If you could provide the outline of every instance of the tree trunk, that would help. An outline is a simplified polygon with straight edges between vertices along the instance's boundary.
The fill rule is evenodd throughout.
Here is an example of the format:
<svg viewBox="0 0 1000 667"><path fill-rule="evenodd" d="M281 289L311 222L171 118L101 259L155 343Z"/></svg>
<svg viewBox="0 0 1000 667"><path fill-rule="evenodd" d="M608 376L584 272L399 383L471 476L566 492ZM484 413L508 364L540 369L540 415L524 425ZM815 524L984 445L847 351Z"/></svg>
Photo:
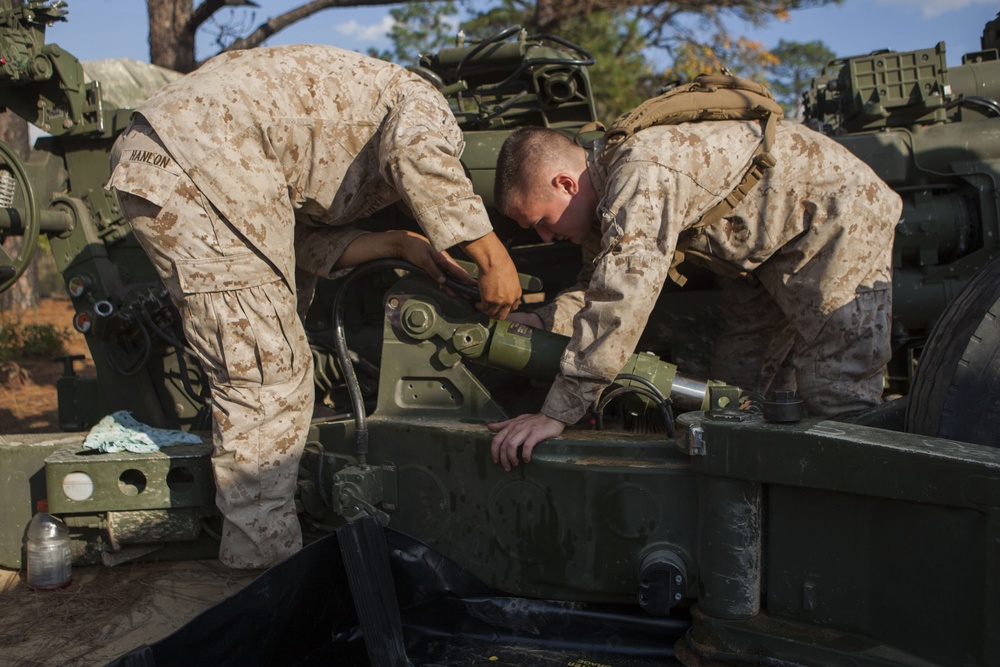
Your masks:
<svg viewBox="0 0 1000 667"><path fill-rule="evenodd" d="M149 18L150 63L183 73L192 72L196 67L194 38L196 28L190 24L193 13L193 0L146 0Z"/></svg>
<svg viewBox="0 0 1000 667"><path fill-rule="evenodd" d="M37 262L32 260L23 274L9 289L0 295L0 310L7 311L23 310L38 305L38 271ZM11 112L7 111L0 115L0 141L5 142L23 163L27 160L29 152L28 123ZM10 237L3 244L4 250L12 257L16 255L22 244L21 237Z"/></svg>
<svg viewBox="0 0 1000 667"><path fill-rule="evenodd" d="M558 32L559 20L559 12L556 6L555 0L537 0L535 16L535 29L540 33L544 33L553 34Z"/></svg>

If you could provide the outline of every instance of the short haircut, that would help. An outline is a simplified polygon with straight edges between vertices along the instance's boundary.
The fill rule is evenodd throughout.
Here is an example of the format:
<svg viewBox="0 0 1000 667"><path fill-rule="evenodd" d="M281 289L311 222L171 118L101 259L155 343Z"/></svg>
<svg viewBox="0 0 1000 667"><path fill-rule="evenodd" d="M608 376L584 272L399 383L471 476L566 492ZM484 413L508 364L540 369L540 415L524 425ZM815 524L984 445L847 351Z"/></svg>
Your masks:
<svg viewBox="0 0 1000 667"><path fill-rule="evenodd" d="M504 142L500 150L497 161L494 184L494 203L498 210L505 215L521 197L531 192L539 183L541 169L563 161L571 148L575 145L571 139L561 132L547 128L530 126L516 129Z"/></svg>

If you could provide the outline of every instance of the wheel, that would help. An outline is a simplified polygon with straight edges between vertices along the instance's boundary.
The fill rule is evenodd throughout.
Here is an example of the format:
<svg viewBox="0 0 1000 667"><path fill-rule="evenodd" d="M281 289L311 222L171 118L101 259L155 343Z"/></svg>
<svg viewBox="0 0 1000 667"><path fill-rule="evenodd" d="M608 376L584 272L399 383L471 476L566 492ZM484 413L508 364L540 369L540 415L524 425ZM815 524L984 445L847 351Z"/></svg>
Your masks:
<svg viewBox="0 0 1000 667"><path fill-rule="evenodd" d="M905 419L905 427L908 432L991 446L1000 446L1000 304L1000 256L996 256L978 270L945 310L933 329L918 361Z"/></svg>
<svg viewBox="0 0 1000 667"><path fill-rule="evenodd" d="M40 231L40 214L31 183L26 171L14 152L5 143L0 142L0 204L0 241L5 240L8 235L23 235L23 242L13 257L0 246L0 292L4 291L14 284L27 267L37 248Z"/></svg>

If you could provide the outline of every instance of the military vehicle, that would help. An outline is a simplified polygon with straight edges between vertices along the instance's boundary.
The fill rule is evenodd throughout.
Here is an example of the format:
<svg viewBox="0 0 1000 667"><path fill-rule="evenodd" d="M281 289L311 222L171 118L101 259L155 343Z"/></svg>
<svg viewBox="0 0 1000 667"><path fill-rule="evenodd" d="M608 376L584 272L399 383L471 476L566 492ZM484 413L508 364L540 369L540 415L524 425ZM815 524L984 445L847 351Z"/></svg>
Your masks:
<svg viewBox="0 0 1000 667"><path fill-rule="evenodd" d="M217 664L272 664L279 649L285 664L308 664L309 657L351 664L405 664L418 633L427 664L476 664L460 648L470 639L529 652L492 655L499 664L543 664L542 654L573 664L934 665L1000 665L1000 481L997 305L1000 267L997 261L1000 67L996 20L983 33L982 50L948 68L944 44L906 53L883 51L831 61L806 98L808 119L868 162L905 199L894 251L894 359L887 385L902 396L851 420L821 420L803 415L791 390L757 398L703 377L715 313L713 277L698 274L682 288L665 288L638 352L586 421L538 447L530 463L506 474L490 460L488 422L539 405L567 339L480 316L463 296L448 296L406 264L378 261L322 285L306 319L316 368L317 402L328 410L313 422L297 488L301 522L312 545L260 577L264 587L224 609L228 619L208 618L121 664L154 664L215 655ZM79 376L70 357L58 385L61 433L0 437L0 565L19 567L24 530L39 499L71 526L76 564L121 563L133 559L214 557L216 548L210 444L167 447L152 454L98 453L81 448L86 430L110 411L127 410L145 424L202 433L209 424L206 383L180 332L178 317L104 184L109 146L128 122L129 107L57 45L44 43L45 26L66 19L64 4L30 0L17 10L0 2L0 88L4 105L46 132L25 162L0 143L3 201L0 229L25 240L17 254L1 256L4 288L23 271L41 233L47 236L96 366L96 378ZM596 119L588 70L593 57L563 38L532 36L513 26L489 39L428 54L412 67L450 99L467 141L463 162L488 206L496 151L511 128L536 123L573 133ZM581 261L573 246L542 244L497 215L494 223L539 304L571 282ZM373 229L408 224L387 210L364 224Z"/></svg>

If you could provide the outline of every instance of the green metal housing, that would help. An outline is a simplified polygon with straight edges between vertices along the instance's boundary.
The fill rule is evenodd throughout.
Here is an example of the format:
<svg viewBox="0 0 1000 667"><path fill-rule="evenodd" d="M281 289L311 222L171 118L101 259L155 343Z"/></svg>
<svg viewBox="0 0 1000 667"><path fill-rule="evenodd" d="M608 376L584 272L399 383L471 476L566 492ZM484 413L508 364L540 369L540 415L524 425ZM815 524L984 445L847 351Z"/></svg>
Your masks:
<svg viewBox="0 0 1000 667"><path fill-rule="evenodd" d="M297 497L304 533L314 538L366 514L419 539L509 595L639 607L652 615L691 616L691 630L675 651L684 664L1000 665L1000 450L903 432L904 398L847 422L801 418L789 392L761 402L704 378L716 320L713 276L693 272L687 286L665 288L641 343L602 411L537 448L530 462L507 474L491 460L487 423L540 406L567 339L484 318L461 297L451 298L426 279L391 268L371 272L363 284L338 292L351 278L322 282L306 321L316 368L318 414L303 457ZM96 378L82 378L67 358L59 384L60 424L69 433L0 437L0 566L20 567L23 531L41 498L71 526L77 564L115 564L138 558L211 557L217 547L205 383L194 358L185 352L178 317L104 184L108 177L107 152L136 102L176 75L131 64L83 65L44 38L45 25L66 18L62 4L30 0L17 10L0 1L0 88L3 104L47 131L24 164L5 150L0 175L15 187L0 209L0 231L47 235L97 368ZM998 235L997 163L1000 156L1000 59L985 38L983 48L960 67L947 68L944 45L906 53L881 52L831 61L807 97L808 120L868 162L905 199L894 250L894 357L890 387L904 392L929 329L975 270L995 254ZM533 123L572 133L596 118L587 70L591 57L562 38L526 35L515 27L482 41L424 56L412 67L446 94L466 136L464 164L489 207L496 153L510 129ZM83 453L83 433L103 415L122 408L149 425L203 432L205 445L137 455ZM542 243L491 210L495 226L515 261L540 304L574 281L580 261L577 247ZM371 230L412 224L390 210L362 223ZM352 359L339 360L333 342L341 322ZM357 382L345 378L345 363L355 370Z"/></svg>

